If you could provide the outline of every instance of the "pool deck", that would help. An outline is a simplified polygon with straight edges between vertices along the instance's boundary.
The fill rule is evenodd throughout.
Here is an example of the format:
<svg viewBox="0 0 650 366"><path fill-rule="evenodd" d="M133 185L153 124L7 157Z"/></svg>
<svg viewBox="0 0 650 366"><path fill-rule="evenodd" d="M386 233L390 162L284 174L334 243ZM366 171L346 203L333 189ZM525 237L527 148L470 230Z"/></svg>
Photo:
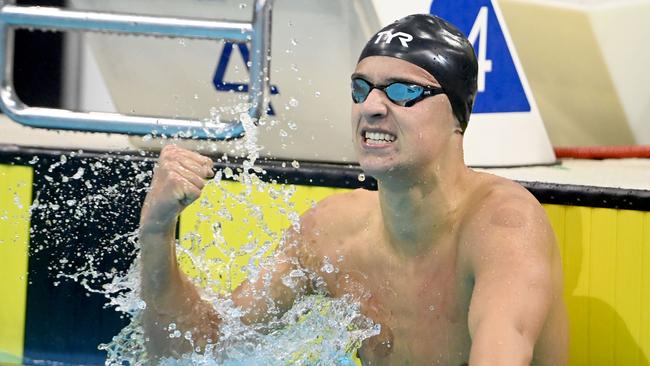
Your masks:
<svg viewBox="0 0 650 366"><path fill-rule="evenodd" d="M650 159L612 159L598 160L576 159L561 159L557 165L549 166L506 168L476 169L477 170L484 171L510 179L525 182L538 182L598 187L603 187L623 189L650 190Z"/></svg>

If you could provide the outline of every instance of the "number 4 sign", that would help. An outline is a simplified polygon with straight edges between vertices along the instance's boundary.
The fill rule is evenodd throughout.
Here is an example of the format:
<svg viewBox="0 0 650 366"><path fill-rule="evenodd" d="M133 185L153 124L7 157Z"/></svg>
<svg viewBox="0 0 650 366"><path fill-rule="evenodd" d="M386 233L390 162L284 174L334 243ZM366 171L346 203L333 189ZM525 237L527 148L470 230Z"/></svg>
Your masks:
<svg viewBox="0 0 650 366"><path fill-rule="evenodd" d="M498 5L495 0L433 0L430 7L430 13L439 16L458 27L468 38L473 45L477 56L479 68L477 80L478 90L465 140L465 157L468 164L476 166L491 166L545 164L554 162L555 158L538 110L533 98Z"/></svg>
<svg viewBox="0 0 650 366"><path fill-rule="evenodd" d="M488 9L486 6L482 6L468 36L469 41L478 49L478 56L477 54L479 69L477 80L478 88L478 92L483 93L485 90L485 74L492 71L492 61L486 58L487 50L488 19ZM478 38L479 44L476 43Z"/></svg>
<svg viewBox="0 0 650 366"><path fill-rule="evenodd" d="M500 18L491 0L434 0L431 6L431 13L439 16L457 26L468 38L474 46L479 63L478 86L478 92L474 107L474 113L506 112L523 112L530 111L530 105L522 84L519 71L512 58L510 42L506 38Z"/></svg>

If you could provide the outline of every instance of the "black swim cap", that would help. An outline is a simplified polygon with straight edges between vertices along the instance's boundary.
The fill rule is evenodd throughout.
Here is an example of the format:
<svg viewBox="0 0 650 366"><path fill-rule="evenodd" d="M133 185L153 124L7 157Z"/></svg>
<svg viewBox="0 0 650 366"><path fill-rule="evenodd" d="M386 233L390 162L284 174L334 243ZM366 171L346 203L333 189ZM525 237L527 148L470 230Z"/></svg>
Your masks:
<svg viewBox="0 0 650 366"><path fill-rule="evenodd" d="M477 89L477 79L478 65L475 53L472 45L468 40L457 28L446 21L436 16L424 14L415 14L403 18L383 28L370 39L363 50L358 61L370 56L388 56L404 60L414 64L428 71L441 85L449 99L454 113L464 131L468 123Z"/></svg>

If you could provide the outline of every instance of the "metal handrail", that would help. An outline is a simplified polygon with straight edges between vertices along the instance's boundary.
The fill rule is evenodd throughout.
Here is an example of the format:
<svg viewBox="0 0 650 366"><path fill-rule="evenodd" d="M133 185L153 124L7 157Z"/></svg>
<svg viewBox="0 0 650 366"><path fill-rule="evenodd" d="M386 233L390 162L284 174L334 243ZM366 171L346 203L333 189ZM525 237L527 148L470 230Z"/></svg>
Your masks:
<svg viewBox="0 0 650 366"><path fill-rule="evenodd" d="M263 115L268 95L271 36L271 13L273 0L255 0L252 22L217 21L138 15L66 10L53 7L30 7L7 4L0 6L0 109L14 121L31 127L140 135L154 134L159 135L177 135L196 138L223 140L241 137L245 133L242 121L228 123L129 115L103 112L79 112L63 109L32 107L25 105L16 94L13 84L13 57L14 27L23 27L45 29L95 31L129 34L216 40L222 39L241 42L251 41L249 104L249 115L255 122Z"/></svg>

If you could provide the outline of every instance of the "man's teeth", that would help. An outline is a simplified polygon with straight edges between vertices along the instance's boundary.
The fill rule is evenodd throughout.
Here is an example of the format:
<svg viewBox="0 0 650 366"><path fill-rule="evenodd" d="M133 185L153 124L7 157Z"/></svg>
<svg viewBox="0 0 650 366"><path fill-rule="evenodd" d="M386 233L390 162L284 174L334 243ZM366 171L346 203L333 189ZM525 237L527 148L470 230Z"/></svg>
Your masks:
<svg viewBox="0 0 650 366"><path fill-rule="evenodd" d="M392 135L386 133L376 132L365 132L365 138L370 142L390 142L395 141L396 137Z"/></svg>

